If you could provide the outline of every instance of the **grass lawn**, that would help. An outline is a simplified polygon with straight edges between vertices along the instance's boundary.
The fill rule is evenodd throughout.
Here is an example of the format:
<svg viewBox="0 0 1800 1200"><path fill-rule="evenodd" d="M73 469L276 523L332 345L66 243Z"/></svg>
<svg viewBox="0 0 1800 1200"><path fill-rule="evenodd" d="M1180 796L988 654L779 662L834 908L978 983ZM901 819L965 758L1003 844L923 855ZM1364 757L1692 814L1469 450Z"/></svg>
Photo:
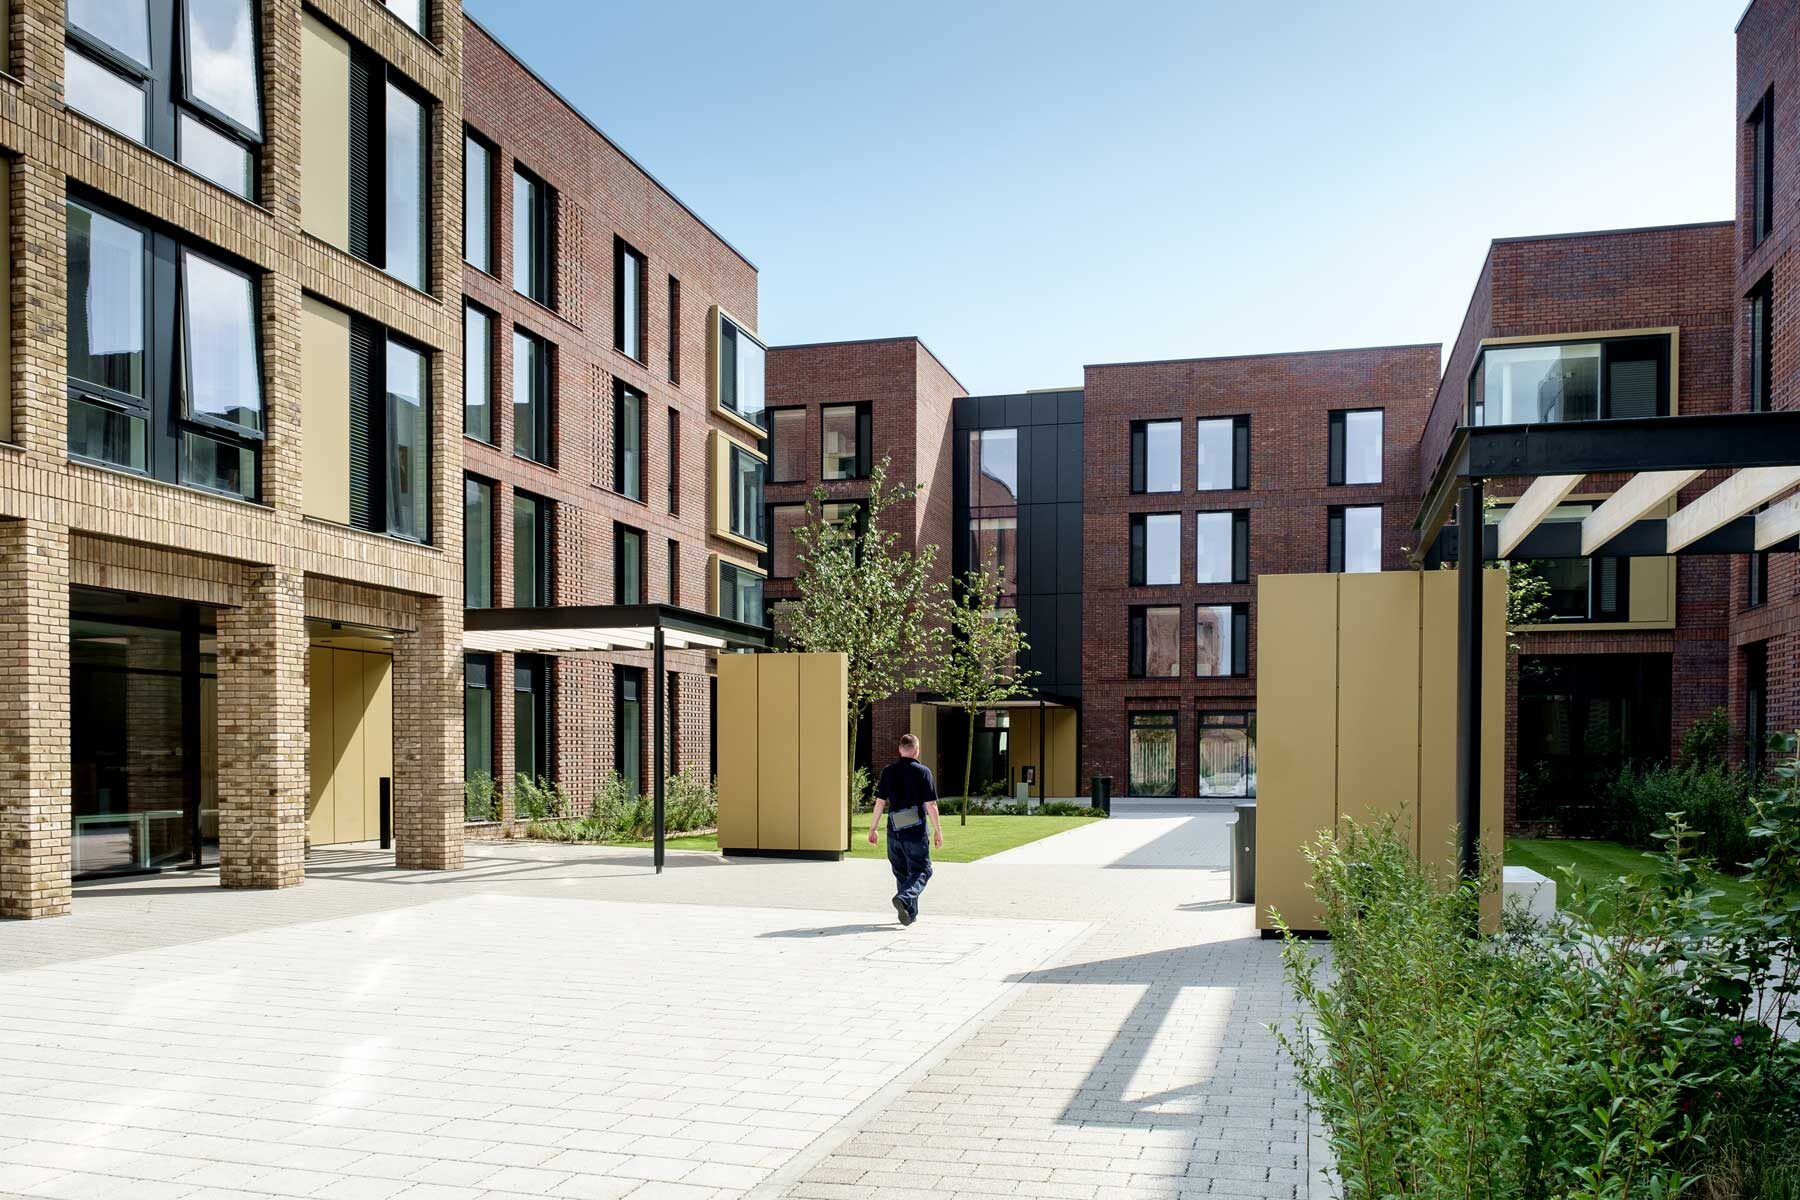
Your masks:
<svg viewBox="0 0 1800 1200"><path fill-rule="evenodd" d="M1023 845L1103 818L1063 816L971 815L967 826L960 826L956 814L947 812L942 815L945 845L932 851L933 860L943 862L971 862L1013 847ZM867 840L870 813L858 813L852 821L851 858L886 858L886 844L870 845ZM671 849L718 851L715 834L667 838L665 845ZM648 841L622 844L646 846Z"/></svg>
<svg viewBox="0 0 1800 1200"><path fill-rule="evenodd" d="M1641 876L1651 874L1655 865L1643 852L1614 842L1596 840L1507 838L1504 858L1508 865L1521 865L1538 871L1557 883L1559 904L1564 900L1569 886L1560 869L1567 866L1580 878L1590 880L1610 880L1626 875ZM1710 882L1724 893L1728 904L1739 904L1748 897L1748 886L1741 880L1712 873Z"/></svg>

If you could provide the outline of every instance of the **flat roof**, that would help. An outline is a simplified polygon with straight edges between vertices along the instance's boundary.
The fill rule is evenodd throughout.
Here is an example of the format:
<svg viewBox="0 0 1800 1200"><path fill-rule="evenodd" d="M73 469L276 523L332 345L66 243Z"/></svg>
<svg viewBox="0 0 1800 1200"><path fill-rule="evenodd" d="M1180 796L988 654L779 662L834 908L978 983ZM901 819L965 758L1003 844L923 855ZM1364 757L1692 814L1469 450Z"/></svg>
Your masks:
<svg viewBox="0 0 1800 1200"><path fill-rule="evenodd" d="M916 335L896 335L883 337L830 340L769 346L768 350L792 350L907 342L914 342L925 351L967 395L967 388L955 374L929 346L924 340Z"/></svg>
<svg viewBox="0 0 1800 1200"><path fill-rule="evenodd" d="M1133 366L1168 365L1195 362L1218 362L1254 359L1361 353L1387 350L1434 349L1442 353L1441 342L1383 344L1353 347L1205 356L1190 356L1145 360L1131 360L1083 364L1085 368L1103 368Z"/></svg>
<svg viewBox="0 0 1800 1200"><path fill-rule="evenodd" d="M1493 238L1491 244L1500 244L1629 235L1724 227L1729 228L1736 223L1730 219L1713 221L1681 223L1529 235L1517 235Z"/></svg>

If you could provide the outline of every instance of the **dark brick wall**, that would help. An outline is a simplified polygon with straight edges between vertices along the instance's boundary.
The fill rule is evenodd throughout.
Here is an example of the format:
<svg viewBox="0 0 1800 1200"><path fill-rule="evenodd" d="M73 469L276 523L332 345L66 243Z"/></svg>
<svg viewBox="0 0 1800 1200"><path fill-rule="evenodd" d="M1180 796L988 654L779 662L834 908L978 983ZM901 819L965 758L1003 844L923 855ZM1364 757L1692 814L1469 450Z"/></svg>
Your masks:
<svg viewBox="0 0 1800 1200"><path fill-rule="evenodd" d="M1255 577L1260 574L1325 571L1327 564L1327 509L1335 504L1383 504L1384 569L1400 569L1419 490L1416 453L1423 422L1438 378L1439 349L1435 344L1290 354L1089 366L1085 371L1083 705L1081 724L1081 775L1109 774L1120 792L1126 784L1128 710L1171 709L1178 712L1178 795L1196 794L1197 712L1256 708ZM1328 486L1328 414L1332 409L1385 408L1383 483L1376 485ZM1248 675L1228 678L1197 678L1193 627L1196 604L1248 603L1252 628ZM1128 609L1132 604L1177 604L1183 608L1181 674L1177 679L1128 679ZM1249 584L1195 584L1194 512L1249 509ZM1198 417L1250 415L1250 488L1245 491L1195 491ZM1183 513L1181 584L1139 588L1128 587L1129 513L1172 511ZM1164 417L1182 419L1182 491L1150 495L1130 494L1130 423Z"/></svg>
<svg viewBox="0 0 1800 1200"><path fill-rule="evenodd" d="M1737 370L1734 407L1749 409L1749 332L1744 297L1766 277L1771 280L1774 333L1772 407L1779 410L1800 409L1800 0L1754 0L1737 30L1737 83L1735 143L1738 149L1737 208L1734 249ZM1741 749L1744 724L1744 648L1756 642L1767 642L1769 730L1790 731L1800 728L1800 577L1800 554L1771 554L1767 604L1748 608L1747 558L1737 557L1732 564L1729 685L1733 727ZM1761 244L1752 244L1751 149L1746 120L1772 88L1775 118L1774 193L1771 230Z"/></svg>
<svg viewBox="0 0 1800 1200"><path fill-rule="evenodd" d="M552 595L556 605L612 603L614 524L645 531L644 599L709 609L708 553L744 556L708 534L708 431L726 424L708 412L707 327L709 309L717 304L754 328L757 316L757 271L473 22L465 23L464 120L496 148L491 179L493 274L463 266L466 299L496 314L493 354L494 443L464 438L466 472L495 482L497 605L513 603L512 493L518 488L548 498L553 504ZM614 763L613 684L616 664L644 669L645 741L651 736L649 654L620 653L599 658L563 658L554 665L554 772L580 803ZM545 307L512 290L512 172L516 161L554 189L555 307ZM511 331L517 326L552 344L553 466L542 466L513 454ZM647 361L640 362L613 347L614 237L622 238L646 257ZM615 379L645 393L643 502L612 491L612 400ZM705 653L670 651L667 666L679 674L677 761L706 765L709 740ZM500 656L496 702L496 773L510 782L513 756L512 657ZM668 276L680 279L679 383L671 382ZM670 595L669 539L678 543L679 596ZM670 469L678 470L679 513L667 511ZM680 445L670 453L668 410L679 411ZM642 756L648 782L651 758L647 743Z"/></svg>

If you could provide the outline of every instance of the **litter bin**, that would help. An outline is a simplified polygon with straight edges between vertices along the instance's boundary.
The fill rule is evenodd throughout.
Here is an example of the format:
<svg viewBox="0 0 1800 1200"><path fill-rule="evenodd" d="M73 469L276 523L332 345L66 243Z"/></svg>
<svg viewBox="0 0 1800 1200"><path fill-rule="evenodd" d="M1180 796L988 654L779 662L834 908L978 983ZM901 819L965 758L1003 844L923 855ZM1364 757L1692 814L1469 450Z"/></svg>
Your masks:
<svg viewBox="0 0 1800 1200"><path fill-rule="evenodd" d="M1101 810L1110 816L1111 808L1111 797L1112 777L1102 775L1093 775L1091 779L1091 802L1092 806Z"/></svg>
<svg viewBox="0 0 1800 1200"><path fill-rule="evenodd" d="M1254 904L1256 900L1255 890L1256 804L1251 801L1235 805L1236 819L1232 822L1231 891L1233 902Z"/></svg>

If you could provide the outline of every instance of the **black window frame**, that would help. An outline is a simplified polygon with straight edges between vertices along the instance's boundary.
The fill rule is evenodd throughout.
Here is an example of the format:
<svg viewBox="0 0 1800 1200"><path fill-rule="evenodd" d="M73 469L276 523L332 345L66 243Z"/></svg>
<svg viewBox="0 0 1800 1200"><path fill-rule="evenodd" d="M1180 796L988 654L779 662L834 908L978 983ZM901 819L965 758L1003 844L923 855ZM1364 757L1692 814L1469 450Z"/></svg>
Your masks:
<svg viewBox="0 0 1800 1200"><path fill-rule="evenodd" d="M647 686L644 669L622 665L614 665L614 771L633 787L633 796L642 795L647 763L644 759L644 745L647 740L644 699L644 691ZM619 735L624 723L627 704L635 706L638 735L633 755L636 765L635 778L627 774L626 740Z"/></svg>
<svg viewBox="0 0 1800 1200"><path fill-rule="evenodd" d="M1195 679L1241 678L1248 676L1249 630L1249 604L1242 602L1203 602L1195 605L1195 658L1196 664ZM1230 609L1230 639L1231 671L1219 674L1203 674L1199 673L1198 634L1199 615L1204 609Z"/></svg>
<svg viewBox="0 0 1800 1200"><path fill-rule="evenodd" d="M1375 509L1378 513L1377 571L1381 570L1381 564L1385 559L1385 547L1381 539L1382 523L1385 519L1385 505L1381 503L1330 505L1327 514L1327 573L1345 573L1345 513L1351 509Z"/></svg>
<svg viewBox="0 0 1800 1200"><path fill-rule="evenodd" d="M1161 604L1130 605L1128 611L1128 630L1127 677L1133 679L1179 679L1181 675L1180 658L1181 630L1183 606L1176 604ZM1174 673L1154 676L1147 674L1148 658L1148 625L1150 611L1175 613L1176 660Z"/></svg>
<svg viewBox="0 0 1800 1200"><path fill-rule="evenodd" d="M646 292L648 276L648 257L623 238L615 235L613 254L613 348L640 364L648 362L648 306ZM636 276L636 320L634 345L627 347L626 279L628 271Z"/></svg>
<svg viewBox="0 0 1800 1200"><path fill-rule="evenodd" d="M679 539L669 536L666 547L667 559L666 569L667 602L675 607L680 605L681 586L680 561L681 554Z"/></svg>
<svg viewBox="0 0 1800 1200"><path fill-rule="evenodd" d="M1181 448L1183 423L1180 417L1134 419L1130 425L1130 493L1136 495L1163 495L1180 493L1183 489L1183 469ZM1147 485L1148 455L1148 437L1150 426L1173 425L1177 452L1177 473L1174 487L1150 491Z"/></svg>
<svg viewBox="0 0 1800 1200"><path fill-rule="evenodd" d="M512 504L509 514L513 520L514 535L510 542L512 565L513 593L510 607L549 607L555 604L554 588L555 578L551 556L552 542L551 526L554 519L554 505L552 501L538 494L515 488L512 492ZM536 567L534 589L538 594L534 599L541 599L542 604L522 605L517 586L518 572L517 511L521 501L535 506L534 543Z"/></svg>
<svg viewBox="0 0 1800 1200"><path fill-rule="evenodd" d="M554 392L556 344L515 323L513 327L513 352L511 366L515 390L508 393L509 417L513 426L513 454L522 459L554 468L556 464L553 411L556 401ZM517 420L516 389L521 365L517 342L521 336L541 349L542 353L531 356L532 426L534 445L530 453L519 447L520 424Z"/></svg>
<svg viewBox="0 0 1800 1200"><path fill-rule="evenodd" d="M1182 756L1180 749L1180 713L1174 709L1132 709L1126 713L1125 796L1138 796L1137 783L1131 773L1131 733L1138 728L1167 729L1171 731L1175 748L1174 769L1174 779L1170 795L1176 794L1180 787ZM1160 793L1147 793L1153 796Z"/></svg>
<svg viewBox="0 0 1800 1200"><path fill-rule="evenodd" d="M1201 416L1196 419L1196 491L1203 493L1248 490L1251 484L1250 428L1252 418L1247 414ZM1229 488L1204 487L1199 484L1199 426L1214 422L1231 422L1232 480Z"/></svg>
<svg viewBox="0 0 1800 1200"><path fill-rule="evenodd" d="M1249 579L1249 510L1239 509L1235 510L1206 510L1196 513L1196 574L1194 582L1201 586L1219 586L1248 583ZM1228 514L1231 519L1231 559L1230 578L1225 580L1203 580L1199 578L1199 565L1198 542L1201 522L1204 518Z"/></svg>
<svg viewBox="0 0 1800 1200"><path fill-rule="evenodd" d="M1750 244L1753 248L1761 245L1773 230L1775 198L1775 136L1773 87L1764 93L1747 120L1750 149Z"/></svg>
<svg viewBox="0 0 1800 1200"><path fill-rule="evenodd" d="M1674 358L1673 334L1650 333L1604 338L1548 337L1532 341L1480 347L1474 359L1466 385L1464 420L1471 428L1484 425L1486 400L1484 383L1486 358L1490 351L1508 351L1572 345L1597 345L1600 349L1599 372L1599 419L1612 418L1611 366L1619 360L1619 350L1648 349L1659 367L1655 416L1669 416L1673 410L1674 382L1671 378L1671 364ZM1627 357L1626 361L1642 360L1638 357Z"/></svg>
<svg viewBox="0 0 1800 1200"><path fill-rule="evenodd" d="M340 31L350 46L350 136L348 252L407 287L429 293L436 283L430 234L434 199L432 173L434 148L432 129L437 108L435 99L386 60ZM387 122L386 89L390 85L421 107L421 154L419 166L420 248L419 277L415 282L396 273L388 259L389 241L386 208L386 184L391 165L387 159Z"/></svg>
<svg viewBox="0 0 1800 1200"><path fill-rule="evenodd" d="M666 314L667 336L667 379L671 383L679 386L681 359L680 349L681 283L677 277L670 273L667 278L667 310Z"/></svg>
<svg viewBox="0 0 1800 1200"><path fill-rule="evenodd" d="M498 590L497 583L499 560L497 550L496 523L498 519L498 484L494 481L469 472L464 474L464 608L490 608L494 606ZM488 522L484 532L487 544L488 570L486 603L475 603L470 593L469 548L474 539L471 535L471 524L468 518L468 489L472 486L487 489Z"/></svg>
<svg viewBox="0 0 1800 1200"><path fill-rule="evenodd" d="M534 757L545 770L534 773L536 779L546 780L555 778L554 722L552 713L555 697L553 659L549 656L533 653L520 653L513 657L513 705L511 715L514 729L515 775L519 774L516 750L519 733L527 727L517 719L517 696L522 692L533 695L535 700L530 732L535 748ZM518 687L521 678L529 678L531 684L526 688Z"/></svg>
<svg viewBox="0 0 1800 1200"><path fill-rule="evenodd" d="M716 605L720 616L747 624L762 625L769 610L769 600L766 589L767 577L737 563L721 558L718 562L718 579ZM762 584L760 604L762 610L753 621L735 602L740 593L736 586L726 588L726 574L729 570L732 574L735 585L736 576L743 575ZM727 593L733 597L732 611L727 612L725 600Z"/></svg>
<svg viewBox="0 0 1800 1200"><path fill-rule="evenodd" d="M1768 575L1771 551L1764 550L1750 553L1747 557L1746 608L1756 608L1766 604L1769 598Z"/></svg>
<svg viewBox="0 0 1800 1200"><path fill-rule="evenodd" d="M1381 406L1365 406L1356 408L1331 410L1328 415L1328 463L1327 486L1372 487L1381 485L1386 481L1385 458L1386 434L1385 408ZM1381 416L1381 479L1347 484L1348 434L1348 417L1353 414L1363 414L1372 412Z"/></svg>
<svg viewBox="0 0 1800 1200"><path fill-rule="evenodd" d="M436 461L433 439L436 399L431 390L432 351L426 346L355 313L351 313L351 393L349 397L350 461L353 474L349 524L358 529L417 544L430 545L436 516L431 483L442 464ZM389 490L394 474L391 465L394 446L387 397L387 350L392 343L421 356L425 370L422 378L425 440L428 456L425 486L425 533L420 537L392 527L393 498ZM362 463L361 479L356 469Z"/></svg>
<svg viewBox="0 0 1800 1200"><path fill-rule="evenodd" d="M612 426L613 490L619 495L639 503L646 503L645 491L647 427L646 412L649 399L644 392L627 384L622 380L614 379ZM635 432L637 458L633 472L627 464L625 446L627 432ZM635 398L635 421L630 418L630 402Z"/></svg>
<svg viewBox="0 0 1800 1200"><path fill-rule="evenodd" d="M509 201L515 208L513 219L509 224L510 285L513 293L553 311L558 308L558 299L554 268L556 191L538 174L514 158L509 178ZM522 180L536 198L533 210L528 214L526 260L528 268L528 284L535 283L539 287L520 289L518 274L519 257L517 214L517 182Z"/></svg>
<svg viewBox="0 0 1800 1200"><path fill-rule="evenodd" d="M614 603L620 605L638 605L646 602L647 535L644 529L619 522L613 522L613 587ZM635 594L627 586L626 560L627 548L634 543L637 556Z"/></svg>
<svg viewBox="0 0 1800 1200"><path fill-rule="evenodd" d="M486 748L486 765L481 768L492 777L498 763L496 735L499 727L495 705L495 677L497 670L496 656L490 653L470 652L464 655L464 780L471 778L469 755L469 734L468 705L471 692L484 691L488 692L488 744Z"/></svg>
<svg viewBox="0 0 1800 1200"><path fill-rule="evenodd" d="M465 299L463 330L463 414L462 431L464 436L491 446L497 445L497 432L500 424L496 410L496 386L499 351L497 336L500 320L498 315L486 307ZM486 369L485 373L487 426L486 437L471 430L469 423L470 407L468 403L470 375L468 368L468 324L470 314L478 314L486 323Z"/></svg>
<svg viewBox="0 0 1800 1200"><path fill-rule="evenodd" d="M765 429L763 443L766 448L769 469L765 480L765 484L796 483L805 482L808 478L805 434L807 407L790 405L764 409ZM791 477L776 478L774 469L782 449L789 442L779 429L782 416L797 416L799 420L798 442L800 447L798 458L801 465L801 473Z"/></svg>
<svg viewBox="0 0 1800 1200"><path fill-rule="evenodd" d="M820 428L819 461L821 479L834 482L867 480L872 470L872 408L868 402L845 402L820 405ZM825 440L827 411L851 409L854 417L855 457L851 474L827 474ZM764 407L765 414L771 411ZM772 417L769 425L772 431Z"/></svg>
<svg viewBox="0 0 1800 1200"><path fill-rule="evenodd" d="M496 232L498 210L496 181L501 153L496 144L465 123L464 132L463 212L464 224L463 263L487 275L494 276L494 267L498 258ZM485 222L487 242L486 265L478 264L468 257L468 234L471 227L469 207L467 152L470 144L478 146L485 152L487 161L486 184L487 188Z"/></svg>
<svg viewBox="0 0 1800 1200"><path fill-rule="evenodd" d="M1771 411L1774 378L1773 373L1773 274L1763 278L1746 297L1748 311L1746 316L1749 338L1747 373L1749 409L1754 412Z"/></svg>
<svg viewBox="0 0 1800 1200"><path fill-rule="evenodd" d="M761 527L766 506L768 462L759 453L733 440L728 439L725 457L725 485L727 489L726 530L731 536L766 550L768 546L768 529L757 528L748 533L740 528L740 522L754 522ZM740 458L761 466L762 480L755 502L745 504L737 486Z"/></svg>
<svg viewBox="0 0 1800 1200"><path fill-rule="evenodd" d="M1177 586L1182 582L1180 566L1183 521L1179 512L1145 512L1129 514L1128 586L1143 587ZM1173 517L1176 521L1176 566L1174 578L1166 582L1153 583L1147 582L1147 532L1149 519L1154 517Z"/></svg>
<svg viewBox="0 0 1800 1200"><path fill-rule="evenodd" d="M65 199L64 214L75 205L130 229L143 238L144 320L143 397L65 374L66 405L79 402L145 422L145 468L77 454L65 441L65 451L71 460L154 479L208 494L262 504L262 479L269 405L268 380L263 345L264 328L262 296L263 270L81 189L71 186ZM253 334L251 350L256 364L263 428L254 429L189 409L186 382L192 375L187 366L188 340L185 334L186 257L189 253L244 278L248 284ZM199 435L254 454L255 468L249 495L183 479L183 434ZM65 254L65 291L70 291L69 256Z"/></svg>
<svg viewBox="0 0 1800 1200"><path fill-rule="evenodd" d="M679 408L671 406L667 410L667 452L666 456L667 510L670 515L680 515L681 442L681 421Z"/></svg>

